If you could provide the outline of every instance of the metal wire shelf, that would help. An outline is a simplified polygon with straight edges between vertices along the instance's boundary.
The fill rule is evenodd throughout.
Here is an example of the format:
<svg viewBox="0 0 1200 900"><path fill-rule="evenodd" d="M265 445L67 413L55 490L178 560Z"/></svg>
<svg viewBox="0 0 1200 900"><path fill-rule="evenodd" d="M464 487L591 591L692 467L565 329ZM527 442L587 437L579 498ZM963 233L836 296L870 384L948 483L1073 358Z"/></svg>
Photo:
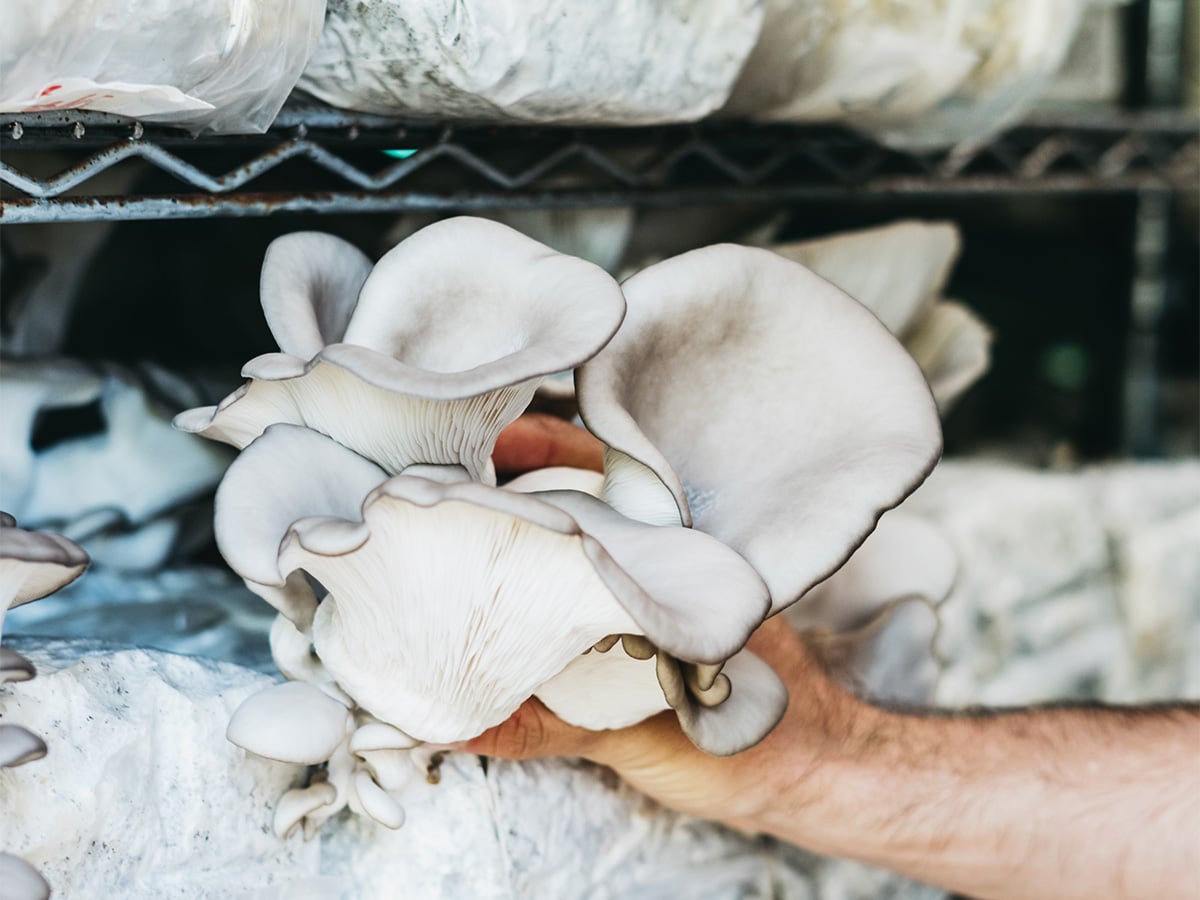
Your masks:
<svg viewBox="0 0 1200 900"><path fill-rule="evenodd" d="M526 127L418 122L350 113L301 102L285 109L266 135L196 137L179 130L96 113L56 111L23 116L0 114L0 223L266 215L290 212L350 213L637 204L659 206L792 201L862 194L974 194L1196 190L1200 183L1200 118L1180 112L1035 117L980 146L934 151L894 150L840 128L711 122L692 125L631 128ZM92 179L138 160L159 183L127 193L99 193Z"/></svg>

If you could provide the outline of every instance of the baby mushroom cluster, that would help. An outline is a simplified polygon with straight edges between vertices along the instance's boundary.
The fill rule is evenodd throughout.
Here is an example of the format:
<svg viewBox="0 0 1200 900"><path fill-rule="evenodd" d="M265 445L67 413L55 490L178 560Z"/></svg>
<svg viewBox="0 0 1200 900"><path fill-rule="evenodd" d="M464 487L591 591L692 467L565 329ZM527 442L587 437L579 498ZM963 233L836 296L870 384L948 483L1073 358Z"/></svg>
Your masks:
<svg viewBox="0 0 1200 900"><path fill-rule="evenodd" d="M81 575L89 561L86 553L74 543L56 534L18 528L12 516L0 511L0 637L6 610L38 599L56 591ZM40 874L25 861L11 854L0 852L0 881L4 897L13 900L42 900L49 896L50 888ZM0 768L15 767L46 756L47 747L41 738L19 725L4 722L0 727ZM0 647L0 683L27 681L35 676L35 668L29 660L11 649Z"/></svg>
<svg viewBox="0 0 1200 900"><path fill-rule="evenodd" d="M394 828L404 819L396 797L419 770L411 749L462 742L501 722L533 695L568 722L595 729L623 727L670 708L695 744L712 754L734 754L762 740L784 712L787 693L773 671L743 647L753 630L834 573L870 534L882 512L901 502L929 473L942 449L937 409L919 367L873 314L807 268L766 250L728 245L707 247L658 263L619 285L598 266L558 253L496 222L458 217L419 230L372 265L359 251L330 235L293 233L272 243L264 260L261 301L281 352L257 357L243 369L249 382L217 406L181 413L176 424L241 449L217 492L215 529L219 548L232 568L281 614L271 634L272 653L289 682L248 699L231 721L229 739L262 756L327 768L280 802L276 830L314 829L346 805ZM581 418L606 447L604 475L543 469L498 488L490 457L498 433L522 412L543 377L574 368Z"/></svg>

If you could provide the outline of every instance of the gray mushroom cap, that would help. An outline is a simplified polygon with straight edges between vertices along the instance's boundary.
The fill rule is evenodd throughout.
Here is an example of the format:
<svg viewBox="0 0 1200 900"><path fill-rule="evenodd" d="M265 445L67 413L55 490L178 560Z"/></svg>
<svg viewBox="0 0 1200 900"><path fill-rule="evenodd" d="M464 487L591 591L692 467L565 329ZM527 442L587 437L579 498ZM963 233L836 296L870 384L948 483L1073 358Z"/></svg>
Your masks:
<svg viewBox="0 0 1200 900"><path fill-rule="evenodd" d="M24 860L9 853L0 852L0 884L3 888L3 900L47 900L50 896L50 886L36 869Z"/></svg>
<svg viewBox="0 0 1200 900"><path fill-rule="evenodd" d="M706 668L721 671L707 684L710 690L697 697L696 670L651 647L639 648L636 657L627 652L634 648L627 638L616 645L604 642L566 667L559 675L539 687L536 696L559 717L573 724L593 729L627 727L669 707L675 711L682 730L697 747L712 755L726 756L741 752L761 741L781 719L788 703L787 689L771 667L745 648L720 665Z"/></svg>
<svg viewBox="0 0 1200 900"><path fill-rule="evenodd" d="M295 232L276 239L268 246L264 259L260 282L261 302L268 325L279 347L284 353L305 359L314 357L327 345L341 340L356 305L359 293L372 268L371 260L352 244L332 235L318 232Z"/></svg>
<svg viewBox="0 0 1200 900"><path fill-rule="evenodd" d="M46 745L41 738L21 726L10 724L0 724L0 768L14 767L44 757L47 751Z"/></svg>
<svg viewBox="0 0 1200 900"><path fill-rule="evenodd" d="M816 633L816 642L832 672L852 688L876 700L924 705L931 701L942 666L936 647L940 619L939 608L953 590L958 566L955 550L938 526L901 508L886 513L873 533L841 569L784 612L792 626Z"/></svg>
<svg viewBox="0 0 1200 900"><path fill-rule="evenodd" d="M0 523L0 634L2 630L4 614L8 609L39 599L61 588L81 575L89 561L88 555L75 543L59 535L47 532L25 530L8 524ZM7 521L12 522L12 516L7 516Z"/></svg>
<svg viewBox="0 0 1200 900"><path fill-rule="evenodd" d="M772 613L784 608L842 564L871 531L879 515L905 498L929 473L942 451L937 411L919 367L871 313L832 285L801 266L765 250L719 244L678 256L642 271L623 285L629 307L625 324L606 348L576 372L580 414L589 428L629 464L623 485L607 478L604 499L625 510L657 490L673 500L677 520L713 535L745 557L764 578L772 596Z"/></svg>
<svg viewBox="0 0 1200 900"><path fill-rule="evenodd" d="M26 657L6 647L0 647L0 684L11 682L25 681L31 679L36 673L35 667Z"/></svg>

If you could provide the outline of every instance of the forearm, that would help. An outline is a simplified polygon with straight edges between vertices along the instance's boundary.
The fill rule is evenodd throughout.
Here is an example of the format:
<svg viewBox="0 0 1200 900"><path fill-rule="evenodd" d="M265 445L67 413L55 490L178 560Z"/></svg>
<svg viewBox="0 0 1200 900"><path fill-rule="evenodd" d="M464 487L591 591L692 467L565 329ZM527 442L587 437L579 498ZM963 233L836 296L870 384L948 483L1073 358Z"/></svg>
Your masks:
<svg viewBox="0 0 1200 900"><path fill-rule="evenodd" d="M1196 880L1200 852L1200 716L1196 708L1167 710L1059 709L975 716L910 716L858 706L840 749L803 780L788 783L759 823L766 831L819 852L854 858L977 897L1159 897L1200 895Z"/></svg>

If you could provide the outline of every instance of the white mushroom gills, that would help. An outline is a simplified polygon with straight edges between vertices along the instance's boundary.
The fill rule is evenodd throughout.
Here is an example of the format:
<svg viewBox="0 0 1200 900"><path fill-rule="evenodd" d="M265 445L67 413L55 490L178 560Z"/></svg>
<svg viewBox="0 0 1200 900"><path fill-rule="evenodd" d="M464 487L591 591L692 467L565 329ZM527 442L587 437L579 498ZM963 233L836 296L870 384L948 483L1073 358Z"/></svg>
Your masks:
<svg viewBox="0 0 1200 900"><path fill-rule="evenodd" d="M288 566L303 566L331 590L314 619L314 644L322 662L343 688L374 716L425 742L448 743L468 739L503 721L537 688L603 635L637 629L583 554L578 536L557 533L495 511L453 501L422 508L381 495L366 511L371 537L350 553L323 555L304 549L320 539L317 527L285 543L280 559Z"/></svg>

